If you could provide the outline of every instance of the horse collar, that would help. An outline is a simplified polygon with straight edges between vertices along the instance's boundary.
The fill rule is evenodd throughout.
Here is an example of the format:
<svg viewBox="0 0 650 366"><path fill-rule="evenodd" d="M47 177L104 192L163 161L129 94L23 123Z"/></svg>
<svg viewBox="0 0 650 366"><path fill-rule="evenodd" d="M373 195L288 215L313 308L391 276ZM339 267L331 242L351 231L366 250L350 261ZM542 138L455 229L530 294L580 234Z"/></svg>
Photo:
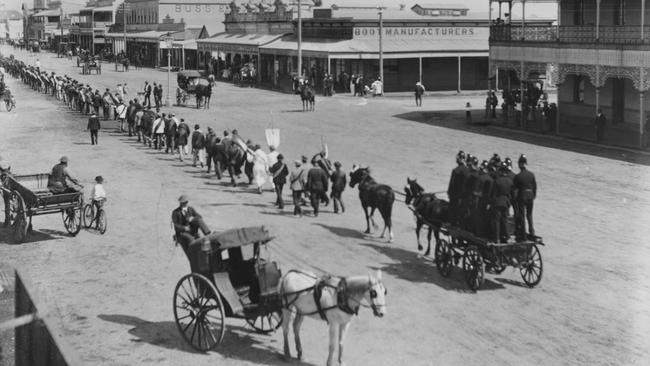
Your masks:
<svg viewBox="0 0 650 366"><path fill-rule="evenodd" d="M349 302L349 298L347 288L347 281L343 277L339 282L337 289L337 304L340 310L348 314L353 315L358 315L359 307L360 306L350 307Z"/></svg>

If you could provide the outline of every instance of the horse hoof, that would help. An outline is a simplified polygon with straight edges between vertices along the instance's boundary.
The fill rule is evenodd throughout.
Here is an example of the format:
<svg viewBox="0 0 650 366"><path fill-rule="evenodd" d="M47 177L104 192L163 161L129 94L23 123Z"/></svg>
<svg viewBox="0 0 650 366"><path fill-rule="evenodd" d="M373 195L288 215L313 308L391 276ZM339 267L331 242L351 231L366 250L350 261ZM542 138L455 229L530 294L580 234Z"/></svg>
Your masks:
<svg viewBox="0 0 650 366"><path fill-rule="evenodd" d="M420 245L418 245L418 251L424 250L422 249L424 248Z"/></svg>
<svg viewBox="0 0 650 366"><path fill-rule="evenodd" d="M429 256L430 254L430 250L427 250L424 254L424 256Z"/></svg>
<svg viewBox="0 0 650 366"><path fill-rule="evenodd" d="M370 230L367 230L363 232L366 234L370 234Z"/></svg>

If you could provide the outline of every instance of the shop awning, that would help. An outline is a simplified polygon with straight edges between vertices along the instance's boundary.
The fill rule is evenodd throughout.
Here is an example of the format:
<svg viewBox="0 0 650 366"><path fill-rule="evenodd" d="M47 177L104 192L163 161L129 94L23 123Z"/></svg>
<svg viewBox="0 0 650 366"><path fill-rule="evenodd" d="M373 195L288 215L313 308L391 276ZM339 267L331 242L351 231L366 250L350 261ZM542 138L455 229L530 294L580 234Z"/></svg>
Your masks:
<svg viewBox="0 0 650 366"><path fill-rule="evenodd" d="M126 37L128 40L155 43L159 42L161 37L169 33L170 32L158 31L144 31L146 32L126 33ZM124 37L124 33L107 33L104 38L120 39Z"/></svg>
<svg viewBox="0 0 650 366"><path fill-rule="evenodd" d="M60 10L56 9L58 10L47 10L39 12L33 15L34 17L49 16L59 16L60 14Z"/></svg>
<svg viewBox="0 0 650 366"><path fill-rule="evenodd" d="M432 39L428 38L416 40L382 40L383 57L389 59L412 57L439 57L462 56L487 56L489 49L488 39ZM372 39L363 39L341 40L326 39L322 40L311 40L302 42L302 51L305 56L314 57L347 58L351 57L371 59L379 57L379 41ZM260 47L260 52L266 54L297 55L297 40L295 36L287 36Z"/></svg>
<svg viewBox="0 0 650 366"><path fill-rule="evenodd" d="M281 38L284 35L252 34L230 33L221 33L213 37L197 40L197 46L199 51L215 51L241 53L257 54L260 47Z"/></svg>
<svg viewBox="0 0 650 366"><path fill-rule="evenodd" d="M174 41L173 44L173 48L182 48L186 50L197 50L197 41L195 40L186 40L184 41Z"/></svg>

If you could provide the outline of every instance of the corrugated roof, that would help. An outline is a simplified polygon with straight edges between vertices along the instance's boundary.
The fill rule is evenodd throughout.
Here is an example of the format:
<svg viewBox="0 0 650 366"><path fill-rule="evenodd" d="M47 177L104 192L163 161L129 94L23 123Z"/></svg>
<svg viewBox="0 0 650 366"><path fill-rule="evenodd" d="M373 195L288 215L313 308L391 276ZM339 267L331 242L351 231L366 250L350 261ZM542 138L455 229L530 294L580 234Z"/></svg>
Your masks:
<svg viewBox="0 0 650 366"><path fill-rule="evenodd" d="M468 9L470 8L463 4L457 4L451 3L447 4L429 3L415 3L411 8L418 6L424 9Z"/></svg>
<svg viewBox="0 0 650 366"><path fill-rule="evenodd" d="M214 37L198 40L199 43L208 43L231 44L236 44L258 46L266 44L275 40L283 36L281 35L255 34L224 33L222 33L214 36Z"/></svg>

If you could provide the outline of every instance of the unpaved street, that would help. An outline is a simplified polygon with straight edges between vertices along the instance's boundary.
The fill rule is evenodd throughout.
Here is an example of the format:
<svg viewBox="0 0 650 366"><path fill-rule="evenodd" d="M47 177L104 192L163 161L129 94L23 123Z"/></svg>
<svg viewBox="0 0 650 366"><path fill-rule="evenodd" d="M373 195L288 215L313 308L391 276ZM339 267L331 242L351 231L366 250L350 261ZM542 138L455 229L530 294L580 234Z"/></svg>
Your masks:
<svg viewBox="0 0 650 366"><path fill-rule="evenodd" d="M172 247L170 217L178 196L184 192L214 230L251 225L266 225L276 238L267 254L285 269L300 268L342 275L362 274L381 268L388 291L388 316L377 320L367 308L354 320L346 344L347 365L642 365L650 363L650 243L650 188L650 157L549 137L532 135L490 127L464 127L461 110L467 100L481 106L481 96L430 95L418 109L409 96L361 99L340 95L328 99L317 97L316 113L301 113L297 96L218 83L209 111L175 107L169 109L193 124L220 130L237 128L241 135L265 146L264 129L272 126L282 130L280 150L289 161L318 152L322 138L328 143L331 159L341 161L346 172L355 163L371 166L375 179L401 190L408 177L415 178L429 191L444 191L459 148L487 159L495 152L515 159L524 151L540 187L535 206L535 229L548 245L541 249L544 265L543 279L536 289L525 288L518 271L510 268L500 275L487 274L486 283L478 293L468 292L461 269L456 268L449 279L440 276L432 259L416 251L413 216L402 202L396 202L393 213L396 240L392 244L362 233L366 226L355 188L345 190L346 214L334 215L330 206L318 217L293 218L291 204L281 213L272 204L275 197L269 190L261 196L243 184L235 188L174 157L152 150L115 131L114 121L104 122L97 146L91 146L85 127L88 119L71 111L51 97L35 93L15 79L7 78L19 105L15 112L0 111L0 153L18 174L48 172L63 154L70 158L70 171L85 183L87 196L96 174L106 178L108 230L105 235L84 231L72 239L66 234L60 215L36 216L30 243L10 245L7 230L0 230L0 261L25 270L48 300L61 332L88 365L283 365L281 332L268 336L253 334L243 321L229 320L224 344L215 352L200 355L185 344L175 326L171 300L175 284L190 269L181 249ZM71 75L102 90L127 80L133 97L145 80L166 82L167 74L151 70L123 73L106 66L102 75L82 76L75 63L43 52L38 56L44 68ZM323 365L327 356L327 330L324 322L309 320L303 324L304 365ZM34 58L5 47L1 51L33 63Z"/></svg>

